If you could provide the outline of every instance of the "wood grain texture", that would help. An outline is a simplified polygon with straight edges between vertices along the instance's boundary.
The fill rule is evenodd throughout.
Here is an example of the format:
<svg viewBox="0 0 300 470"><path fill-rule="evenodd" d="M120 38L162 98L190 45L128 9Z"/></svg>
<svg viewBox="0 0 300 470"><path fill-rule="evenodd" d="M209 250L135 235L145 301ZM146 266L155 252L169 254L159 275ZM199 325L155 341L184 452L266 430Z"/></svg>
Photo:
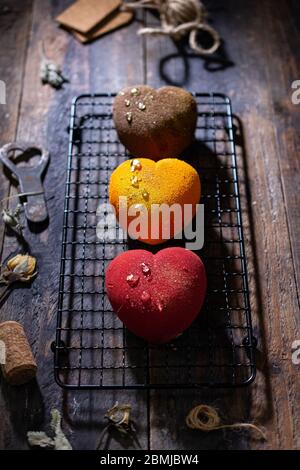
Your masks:
<svg viewBox="0 0 300 470"><path fill-rule="evenodd" d="M291 74L297 77L298 70L297 51L292 52L292 42L287 39L291 30L296 34L297 6L278 1L274 13L274 2L232 2L210 2L214 25L226 41L215 63L210 60L203 60L190 53L179 53L172 42L163 38L147 38L147 82L151 85L176 84L197 91L220 91L231 97L235 112L240 118L243 127L244 141L239 140L238 153L244 157L245 166L240 158L240 172L247 252L250 276L251 299L255 332L259 338L258 373L256 381L249 389L232 392L207 391L192 395L188 401L185 394L178 392L172 401L157 393L152 403L152 448L176 448L181 439L190 448L207 447L207 436L187 430L183 425L183 408L189 408L186 403L221 403L220 407L227 421L254 419L266 427L268 439L265 443L231 432L209 438L209 443L218 448L241 448L245 446L255 448L284 449L299 448L300 444L296 431L299 425L299 414L295 413L300 391L296 378L299 368L291 363L291 343L300 337L299 324L299 309L295 279L298 275L299 252L297 248L299 211L295 207L297 196L295 189L299 184L298 160L296 148L300 141L296 133L299 111L290 101ZM274 107L278 101L285 103L286 112L277 117ZM287 68L284 57L290 57ZM174 413L173 405L182 412ZM152 14L150 22L156 23ZM174 416L179 417L174 426Z"/></svg>
<svg viewBox="0 0 300 470"><path fill-rule="evenodd" d="M28 39L31 20L32 4L31 0L20 2L11 0L4 6L0 6L0 29L2 33L2 45L0 53L0 80L4 81L6 89L6 105L0 104L0 146L9 141L14 139L17 131L19 112L19 108L23 90L24 68L26 63ZM8 196L9 184L2 171L0 173L0 200ZM2 223L0 226L0 249L2 248L3 242L4 227Z"/></svg>
<svg viewBox="0 0 300 470"><path fill-rule="evenodd" d="M249 390L221 391L217 389L206 389L190 391L178 390L167 393L153 392L151 403L151 448L156 449L230 449L245 449L249 447L249 435L236 431L218 431L208 435L187 428L185 424L185 418L191 408L201 403L205 403L218 408L223 420L229 422L248 420L249 400ZM146 41L147 67L147 84L157 87L163 86L166 82L171 85L183 86L192 91L198 91L202 92L213 91L228 92L215 82L211 72L203 70L203 59L185 52L185 45L176 45L172 40L161 37L148 37ZM157 20L151 13L147 13L147 24L157 24ZM191 64L198 69L191 72ZM234 400L234 407L231 406Z"/></svg>
<svg viewBox="0 0 300 470"><path fill-rule="evenodd" d="M28 40L31 22L32 6L32 1L25 1L21 4L17 1L9 1L6 5L7 8L0 7L0 27L2 35L2 45L0 55L0 79L4 81L6 85L6 105L0 105L0 144L1 146L11 140L14 140L17 133L20 103L22 95L22 91L24 74L24 69L26 61ZM0 433L0 448L7 448L12 437L10 421L11 418L10 411L6 404L5 395L5 386L1 388L0 397L0 413L2 425ZM0 200L9 195L9 183L1 168L0 175ZM0 253L2 253L4 230L4 226L1 222L0 227ZM16 445L18 446L18 436L15 436Z"/></svg>
<svg viewBox="0 0 300 470"><path fill-rule="evenodd" d="M13 319L23 323L39 367L37 383L13 390L1 380L1 416L5 422L0 431L1 447L10 449L27 448L26 430L41 428L48 423L50 408L57 407L64 411L66 431L76 449L94 449L98 443L104 423L104 414L116 401L123 402L127 397L121 392L92 393L86 392L66 394L55 384L53 374L53 355L50 349L55 333L59 272L60 247L62 228L62 212L68 139L68 129L71 99L76 95L89 91L118 89L129 82L143 81L142 48L136 41L136 25L132 25L132 32L121 30L117 32L113 42L110 37L102 38L101 47L96 42L90 47L83 47L70 35L57 27L54 18L69 2L35 2L32 14L30 35L20 107L17 139L31 141L48 148L51 156L51 161L45 180L45 185L50 221L49 226L40 233L33 233L26 229L24 234L38 260L39 274L32 287L14 290L1 310L1 319ZM57 92L47 86L42 86L39 79L40 47L42 39L48 56L61 65L70 83ZM139 423L139 446L146 448L146 414L145 395L132 392L127 400L134 403L133 419ZM4 257L16 248L15 239L7 237L2 251ZM133 442L119 442L118 436L112 436L110 447L132 446ZM125 61L121 45L132 51L135 61L129 55ZM110 74L106 72L109 63Z"/></svg>
<svg viewBox="0 0 300 470"><path fill-rule="evenodd" d="M300 337L299 294L300 271L299 224L299 106L291 105L291 82L300 78L299 62L299 2L279 0L207 1L214 26L225 40L221 50L214 59L203 59L177 47L167 38L137 38L138 22L84 47L64 31L57 28L54 18L72 2L62 1L6 2L13 8L7 21L0 14L0 26L5 32L6 49L0 55L1 78L9 82L9 118L1 120L1 143L14 139L33 140L49 149L52 158L45 181L51 223L43 232L35 234L26 230L25 234L39 261L39 276L31 287L15 290L1 309L1 320L14 319L24 324L39 366L38 382L17 389L9 387L1 378L0 411L0 448L15 449L27 448L25 430L42 427L48 422L49 411L54 405L64 412L64 426L75 449L94 449L98 443L104 423L103 414L117 399L134 403L133 419L139 423L139 440L142 448L147 448L147 394L142 392L80 392L64 393L54 384L51 345L55 331L62 211L67 149L67 130L71 98L83 92L115 91L126 85L145 82L153 86L175 84L196 91L220 91L231 96L236 116L236 140L239 157L239 169L254 328L258 340L258 372L256 381L251 387L234 391L205 389L198 392L150 392L151 424L150 443L152 449L229 449L233 448L300 449L299 425L300 421L299 403L300 399L299 366L293 365L291 359L292 342ZM191 407L201 402L216 405L225 422L254 420L266 428L268 440L263 442L244 432L222 431L206 435L186 428L184 418ZM42 87L38 77L41 39L50 58L61 64L71 82L57 92L46 86ZM101 446L121 449L133 443L121 441L115 436L105 436ZM16 248L14 237L5 237L3 257ZM0 191L8 192L7 180L0 173ZM147 14L147 25L157 22L153 14Z"/></svg>

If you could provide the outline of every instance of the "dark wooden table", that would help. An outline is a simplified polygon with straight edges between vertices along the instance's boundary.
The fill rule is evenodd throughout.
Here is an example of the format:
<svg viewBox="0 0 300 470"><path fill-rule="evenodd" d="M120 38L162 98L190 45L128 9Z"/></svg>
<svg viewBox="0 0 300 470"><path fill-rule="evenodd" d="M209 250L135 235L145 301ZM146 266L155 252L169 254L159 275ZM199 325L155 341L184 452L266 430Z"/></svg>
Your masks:
<svg viewBox="0 0 300 470"><path fill-rule="evenodd" d="M7 84L7 105L0 105L1 145L15 139L35 142L48 148L52 158L45 181L50 219L48 229L35 234L26 229L25 234L38 259L40 273L31 287L14 290L1 308L1 320L20 320L25 327L39 366L38 383L19 388L9 387L2 379L0 385L0 449L27 449L26 430L42 428L48 423L50 409L56 407L64 413L64 428L75 449L95 449L104 425L104 413L116 400L133 403L133 417L138 426L138 437L141 448L147 448L148 441L152 449L234 449L300 449L300 366L292 363L292 343L300 338L299 293L300 273L300 231L299 214L300 162L299 155L300 105L291 104L292 82L300 77L300 2L292 0L207 1L214 25L224 39L222 50L214 60L205 60L188 52L183 53L167 38L138 38L136 33L140 25L138 21L87 46L81 45L68 33L57 27L54 19L71 1L6 0L0 3L1 46L0 51L0 78ZM254 327L258 340L258 371L256 380L249 388L233 390L216 390L152 392L150 396L151 436L147 436L146 396L145 392L64 392L55 384L53 374L53 359L50 345L54 338L58 289L62 210L68 138L67 131L71 98L83 92L117 91L123 86L144 82L154 86L171 83L197 91L219 91L231 96L235 113L243 127L239 142L241 187ZM249 432L233 431L217 431L208 435L186 428L184 419L191 406L205 402L217 406L226 422L254 420L266 428L267 442L257 440ZM41 84L39 78L40 48L42 40L50 57L61 65L70 82L59 92ZM2 224L0 228L0 243L3 259L17 248L15 238L6 234ZM0 194L2 198L17 191L0 170ZM121 449L131 444L114 436L108 444L109 448ZM150 13L142 17L148 25L156 20Z"/></svg>

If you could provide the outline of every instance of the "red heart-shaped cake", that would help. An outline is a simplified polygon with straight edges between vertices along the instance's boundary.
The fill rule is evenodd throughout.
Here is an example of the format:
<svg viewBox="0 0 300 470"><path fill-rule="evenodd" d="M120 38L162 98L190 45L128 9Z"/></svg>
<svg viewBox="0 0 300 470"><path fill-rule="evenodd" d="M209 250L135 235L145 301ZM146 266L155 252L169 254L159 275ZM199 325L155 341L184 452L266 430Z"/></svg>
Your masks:
<svg viewBox="0 0 300 470"><path fill-rule="evenodd" d="M155 255L145 250L131 250L118 255L110 264L106 272L106 288L109 299L114 310L129 330L139 336L152 343L164 343L176 337L189 327L198 314L202 306L206 291L206 275L204 266L200 258L194 253L184 248L176 247L161 250Z"/></svg>

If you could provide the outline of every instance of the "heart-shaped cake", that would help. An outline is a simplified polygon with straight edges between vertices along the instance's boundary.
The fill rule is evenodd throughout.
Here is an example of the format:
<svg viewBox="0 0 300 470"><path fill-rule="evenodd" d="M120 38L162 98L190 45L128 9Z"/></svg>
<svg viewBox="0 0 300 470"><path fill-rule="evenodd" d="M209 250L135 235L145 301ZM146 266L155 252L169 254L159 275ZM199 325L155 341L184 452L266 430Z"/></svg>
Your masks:
<svg viewBox="0 0 300 470"><path fill-rule="evenodd" d="M194 252L178 247L162 249L155 255L145 250L134 250L125 252L117 256L109 265L106 272L106 288L109 299L116 314L130 331L151 343L163 343L175 338L188 328L201 310L205 296L207 283L205 269L201 260Z"/></svg>
<svg viewBox="0 0 300 470"><path fill-rule="evenodd" d="M129 230L130 238L136 238L148 244L158 244L173 238L175 234L182 232L183 226L189 223L195 214L197 205L200 199L201 189L200 179L196 170L186 162L174 158L166 159L155 162L149 159L141 158L125 161L115 169L111 176L109 190L110 203L115 207L117 217L124 230ZM130 210L142 206L147 210L148 216L147 228L143 226L140 235L136 236L130 232L130 225L137 216L130 214ZM178 216L175 221L175 212L171 211L168 218L168 210L164 213L160 213L158 218L153 216L157 209L156 205L163 205L166 209L176 203L183 216L179 221L181 228L177 226ZM124 210L129 217L124 221L120 215L120 197L126 197L126 206Z"/></svg>
<svg viewBox="0 0 300 470"><path fill-rule="evenodd" d="M133 87L124 88L115 98L113 106L113 117L118 134L120 140L133 156L150 158L154 160L169 157L176 157L192 142L197 120L197 105L191 94L181 88L170 86L163 87L157 90L145 85L138 85Z"/></svg>

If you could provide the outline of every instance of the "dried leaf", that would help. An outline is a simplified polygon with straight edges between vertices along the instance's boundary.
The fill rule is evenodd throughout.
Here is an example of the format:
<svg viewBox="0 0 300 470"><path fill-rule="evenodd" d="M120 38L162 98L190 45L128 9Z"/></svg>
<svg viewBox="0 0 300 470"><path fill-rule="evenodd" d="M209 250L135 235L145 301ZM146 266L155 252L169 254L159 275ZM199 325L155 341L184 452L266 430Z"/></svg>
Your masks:
<svg viewBox="0 0 300 470"><path fill-rule="evenodd" d="M47 436L46 433L42 432L28 432L27 434L28 442L30 446L35 447L37 446L43 448L54 448L55 444L53 439Z"/></svg>
<svg viewBox="0 0 300 470"><path fill-rule="evenodd" d="M63 432L61 426L61 416L58 410L54 408L51 412L51 421L50 425L53 430L55 433L55 439L54 437L55 445L55 450L72 450L72 449L71 445L66 437Z"/></svg>
<svg viewBox="0 0 300 470"><path fill-rule="evenodd" d="M61 427L61 416L60 412L56 409L51 409L51 419L50 426L54 433L54 438L49 437L46 433L42 432L28 432L27 435L28 441L30 446L38 446L44 448L51 448L54 450L72 450L72 447L68 440L64 434Z"/></svg>
<svg viewBox="0 0 300 470"><path fill-rule="evenodd" d="M23 228L20 222L19 212L16 211L12 212L8 209L4 209L2 212L2 218L3 222L13 230L20 235L22 235L22 228Z"/></svg>

